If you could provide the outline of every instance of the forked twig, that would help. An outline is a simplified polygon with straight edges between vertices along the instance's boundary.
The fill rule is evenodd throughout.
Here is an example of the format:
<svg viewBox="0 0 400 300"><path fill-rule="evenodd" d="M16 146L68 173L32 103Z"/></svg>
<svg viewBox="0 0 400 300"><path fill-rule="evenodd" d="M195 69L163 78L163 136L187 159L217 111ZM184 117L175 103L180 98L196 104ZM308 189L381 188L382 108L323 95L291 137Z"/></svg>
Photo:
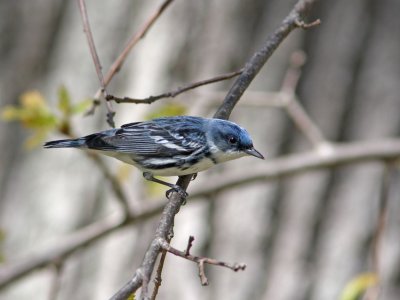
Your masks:
<svg viewBox="0 0 400 300"><path fill-rule="evenodd" d="M214 259L205 257L197 256L190 254L190 249L192 245L194 238L191 236L188 241L188 244L185 251L181 251L171 246L166 240L160 239L159 241L161 248L175 255L185 259L189 260L198 264L199 270L199 275L202 286L208 285L208 280L205 274L204 264L207 264L224 267L232 270L236 272L240 270L245 270L246 265L242 263L236 263L232 264L221 261Z"/></svg>

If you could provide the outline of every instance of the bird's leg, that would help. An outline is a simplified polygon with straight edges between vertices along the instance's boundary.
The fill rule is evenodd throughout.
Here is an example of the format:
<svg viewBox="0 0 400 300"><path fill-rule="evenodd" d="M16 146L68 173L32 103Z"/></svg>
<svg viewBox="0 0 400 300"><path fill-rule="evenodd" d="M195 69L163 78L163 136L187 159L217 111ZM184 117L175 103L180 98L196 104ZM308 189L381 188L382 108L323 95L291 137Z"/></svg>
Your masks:
<svg viewBox="0 0 400 300"><path fill-rule="evenodd" d="M178 185L169 183L156 178L149 172L144 172L143 175L143 177L147 180L164 185L170 187L171 189L166 191L166 197L169 199L171 192L176 191L181 197L186 198L188 195L189 194L185 191L179 186Z"/></svg>

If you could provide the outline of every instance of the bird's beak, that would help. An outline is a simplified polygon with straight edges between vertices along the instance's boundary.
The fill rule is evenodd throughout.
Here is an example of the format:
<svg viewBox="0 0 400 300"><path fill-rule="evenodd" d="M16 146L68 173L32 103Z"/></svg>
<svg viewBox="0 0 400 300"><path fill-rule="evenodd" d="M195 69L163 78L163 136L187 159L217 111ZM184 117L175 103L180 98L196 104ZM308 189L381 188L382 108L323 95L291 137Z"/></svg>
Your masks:
<svg viewBox="0 0 400 300"><path fill-rule="evenodd" d="M252 148L244 150L245 153L249 155L254 156L261 159L264 159L264 156L254 148Z"/></svg>

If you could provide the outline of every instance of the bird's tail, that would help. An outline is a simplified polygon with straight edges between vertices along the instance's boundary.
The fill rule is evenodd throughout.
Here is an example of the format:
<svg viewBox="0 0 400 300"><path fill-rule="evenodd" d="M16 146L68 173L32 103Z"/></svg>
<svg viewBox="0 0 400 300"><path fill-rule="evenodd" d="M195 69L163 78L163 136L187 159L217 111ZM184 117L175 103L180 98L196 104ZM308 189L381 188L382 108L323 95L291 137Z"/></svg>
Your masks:
<svg viewBox="0 0 400 300"><path fill-rule="evenodd" d="M45 143L43 147L46 148L79 148L86 147L86 142L84 138L80 138L76 139L67 139L51 141Z"/></svg>

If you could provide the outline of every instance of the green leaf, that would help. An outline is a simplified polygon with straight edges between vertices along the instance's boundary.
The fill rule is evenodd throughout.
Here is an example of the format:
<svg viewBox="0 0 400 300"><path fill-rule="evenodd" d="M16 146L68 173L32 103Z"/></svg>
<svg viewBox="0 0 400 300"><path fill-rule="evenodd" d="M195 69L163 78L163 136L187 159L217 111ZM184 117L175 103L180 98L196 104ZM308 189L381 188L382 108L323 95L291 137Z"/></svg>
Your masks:
<svg viewBox="0 0 400 300"><path fill-rule="evenodd" d="M72 107L72 112L73 114L77 114L82 113L88 110L91 106L93 102L93 100L91 99L86 99L84 100L79 102Z"/></svg>
<svg viewBox="0 0 400 300"><path fill-rule="evenodd" d="M45 100L39 92L35 91L30 91L21 95L20 100L20 105L16 106L6 106L2 111L2 119L6 121L18 121L22 123L25 127L34 129L37 128L44 128L42 127L54 128L58 121L56 116L52 113L47 105Z"/></svg>
<svg viewBox="0 0 400 300"><path fill-rule="evenodd" d="M1 112L1 117L3 121L7 121L8 122L18 120L20 117L20 110L17 108L13 106L8 105L3 108Z"/></svg>
<svg viewBox="0 0 400 300"><path fill-rule="evenodd" d="M69 93L65 86L61 86L58 91L58 108L65 116L69 116L70 115L72 111L71 106L71 101Z"/></svg>
<svg viewBox="0 0 400 300"><path fill-rule="evenodd" d="M346 286L343 290L340 297L340 300L356 300L360 298L367 290L369 288L374 286L378 284L378 276L374 273L362 273L357 276L358 277L353 278L350 282L348 282Z"/></svg>
<svg viewBox="0 0 400 300"><path fill-rule="evenodd" d="M4 254L2 250L2 247L6 236L5 232L1 229L0 230L0 263L4 262L5 261Z"/></svg>
<svg viewBox="0 0 400 300"><path fill-rule="evenodd" d="M170 103L159 107L155 110L151 112L146 116L148 119L152 119L162 117L175 116L179 115L183 115L187 112L187 108L183 105L178 103Z"/></svg>
<svg viewBox="0 0 400 300"><path fill-rule="evenodd" d="M135 300L135 294L133 293L126 299L129 300Z"/></svg>
<svg viewBox="0 0 400 300"><path fill-rule="evenodd" d="M26 143L27 147L30 148L41 143L45 138L48 132L57 128L59 121L57 117L50 110L43 96L38 91L28 91L20 96L20 104L15 106L7 106L2 109L1 118L6 121L17 121L27 128L33 130L33 135Z"/></svg>
<svg viewBox="0 0 400 300"><path fill-rule="evenodd" d="M150 181L145 181L146 192L147 192L150 197L158 197L164 195L165 195L165 193L168 188L164 185ZM166 177L158 176L157 178L164 181L172 183L173 177Z"/></svg>
<svg viewBox="0 0 400 300"><path fill-rule="evenodd" d="M30 150L42 144L45 139L46 139L48 132L48 130L44 129L40 130L35 130L33 134L26 140L24 146L28 149Z"/></svg>

